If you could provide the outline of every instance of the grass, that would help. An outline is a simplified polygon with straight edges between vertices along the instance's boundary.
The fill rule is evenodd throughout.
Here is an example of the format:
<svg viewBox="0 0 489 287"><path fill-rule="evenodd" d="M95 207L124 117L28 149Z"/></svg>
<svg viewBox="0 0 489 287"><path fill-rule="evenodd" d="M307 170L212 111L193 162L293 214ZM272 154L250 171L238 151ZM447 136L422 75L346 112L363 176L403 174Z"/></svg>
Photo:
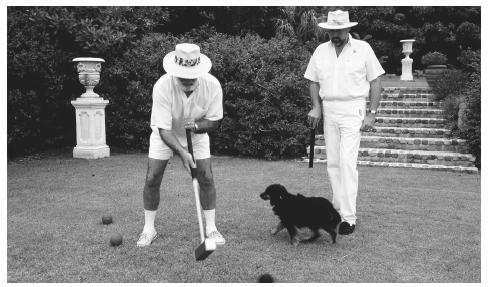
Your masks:
<svg viewBox="0 0 489 287"><path fill-rule="evenodd" d="M177 160L171 160L163 180L161 202L156 224L160 237L148 248L137 248L135 244L143 225L142 194L147 159L145 154L114 154L110 158L88 161L61 155L8 163L7 282L255 282L260 274L269 273L279 282L481 282L481 210L480 175L409 169L359 167L360 179L357 229L352 235L339 237L336 245L331 245L329 236L324 232L317 242L293 247L289 244L287 233L283 231L274 237L268 232L278 222L267 203L258 196L269 183L282 182L291 192L332 198L324 164L308 169L306 164L293 161L268 161L222 157L214 157L213 166L218 193L217 225L228 241L204 262L195 262L193 253L199 242L198 228L191 181ZM122 233L125 242L119 247L109 247L109 237L114 232ZM106 226L100 223L104 214L113 215L114 224Z"/></svg>

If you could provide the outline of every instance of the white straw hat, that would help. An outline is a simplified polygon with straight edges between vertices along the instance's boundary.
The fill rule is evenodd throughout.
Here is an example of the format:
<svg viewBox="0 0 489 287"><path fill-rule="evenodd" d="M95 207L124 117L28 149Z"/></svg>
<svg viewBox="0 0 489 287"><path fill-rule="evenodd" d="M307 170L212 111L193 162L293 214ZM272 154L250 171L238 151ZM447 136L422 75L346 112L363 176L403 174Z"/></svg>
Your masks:
<svg viewBox="0 0 489 287"><path fill-rule="evenodd" d="M328 13L327 22L319 23L318 25L323 28L328 29L343 29L347 28L352 27L358 24L358 22L350 22L349 19L349 13L346 11L337 10L332 12L331 11Z"/></svg>
<svg viewBox="0 0 489 287"><path fill-rule="evenodd" d="M168 53L163 60L163 66L166 72L171 75L182 78L192 79L197 78L204 74L209 72L212 66L212 64L209 58L200 52L200 48L198 45L187 43L180 44L177 44L174 51Z"/></svg>

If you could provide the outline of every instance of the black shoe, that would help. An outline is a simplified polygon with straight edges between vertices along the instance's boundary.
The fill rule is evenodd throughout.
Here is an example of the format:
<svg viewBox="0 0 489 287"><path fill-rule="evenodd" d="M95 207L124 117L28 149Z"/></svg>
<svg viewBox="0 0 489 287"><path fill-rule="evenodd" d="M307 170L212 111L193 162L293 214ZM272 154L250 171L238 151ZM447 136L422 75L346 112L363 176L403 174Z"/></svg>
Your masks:
<svg viewBox="0 0 489 287"><path fill-rule="evenodd" d="M342 222L339 227L339 234L342 235L348 235L354 232L355 228L355 224L351 225L347 222Z"/></svg>

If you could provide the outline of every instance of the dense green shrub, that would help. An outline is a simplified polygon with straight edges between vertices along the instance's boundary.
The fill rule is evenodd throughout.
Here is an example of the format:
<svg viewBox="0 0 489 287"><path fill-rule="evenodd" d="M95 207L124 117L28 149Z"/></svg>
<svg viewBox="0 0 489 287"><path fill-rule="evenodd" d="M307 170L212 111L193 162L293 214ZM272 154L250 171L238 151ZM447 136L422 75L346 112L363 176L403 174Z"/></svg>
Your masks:
<svg viewBox="0 0 489 287"><path fill-rule="evenodd" d="M421 61L422 64L426 67L432 65L443 65L447 63L447 57L442 53L436 51L434 52L430 52L422 56Z"/></svg>
<svg viewBox="0 0 489 287"><path fill-rule="evenodd" d="M158 8L150 9L126 7L9 7L7 23L8 107L8 155L12 156L50 147L75 145L75 126L74 109L69 102L80 95L84 89L78 81L75 66L72 62L73 57L92 56L104 58L107 63L111 63L134 45L140 37L165 18L165 11ZM105 76L105 64L102 68L102 82ZM151 22L148 18L156 20ZM98 93L106 97L103 93Z"/></svg>
<svg viewBox="0 0 489 287"><path fill-rule="evenodd" d="M465 96L467 104L467 108L465 113L465 117L467 121L464 125L464 129L460 131L460 137L467 139L469 145L470 151L476 158L475 164L480 170L481 166L481 84L480 71L472 74L466 87L463 91L463 95Z"/></svg>
<svg viewBox="0 0 489 287"><path fill-rule="evenodd" d="M460 92L463 88L467 80L467 74L460 70L454 69L448 69L440 74L438 78L432 81L430 84L436 100L441 100L445 99L448 95L455 95L459 96Z"/></svg>
<svg viewBox="0 0 489 287"><path fill-rule="evenodd" d="M256 35L248 35L244 37L225 35L203 29L177 37L161 34L149 34L141 40L117 62L108 64L104 72L107 75L100 80L100 91L108 95L111 102L107 109L108 143L122 144L128 147L145 149L148 144L152 86L163 73L162 60L166 53L173 50L175 45L180 42L191 42L198 37L202 52L211 58L213 65L211 73L220 80L224 94L224 117L220 129L212 135L212 150L217 153L272 158L303 155L305 152L306 116L310 102L307 90L307 82L302 76L310 56L308 52L295 42L287 38L266 40Z"/></svg>
<svg viewBox="0 0 489 287"><path fill-rule="evenodd" d="M469 48L475 50L480 49L481 42L480 27L473 23L467 21L460 24L456 31L456 35L457 43L463 48Z"/></svg>
<svg viewBox="0 0 489 287"><path fill-rule="evenodd" d="M458 57L458 61L460 62L462 68L466 71L470 73L476 72L480 72L481 66L481 55L480 50L475 51L470 49L462 51L460 57Z"/></svg>
<svg viewBox="0 0 489 287"><path fill-rule="evenodd" d="M186 41L199 43L214 62L213 72L223 84L226 117L219 131L214 134L213 150L222 153L267 157L292 156L304 154L305 117L309 104L307 82L302 78L309 56L319 43L325 40L316 22L330 10L341 9L350 11L350 20L360 22L351 31L361 39L368 40L379 58L386 55L384 67L387 73L400 72L402 55L399 40L414 38L413 69L420 68L422 55L429 51L437 50L447 55L448 63L461 68L468 73L480 72L480 55L470 50L480 49L480 7L320 7L92 7L8 7L7 32L8 125L7 138L9 156L55 146L73 146L75 142L74 109L70 103L85 90L78 81L72 58L83 56L104 57L100 82L95 91L110 102L106 109L107 144L146 149L147 141L152 84L164 73L161 63L162 58L178 42ZM279 39L273 38L275 25L280 20L284 25L292 24L298 40L291 40L285 36ZM195 29L204 23L204 28Z"/></svg>
<svg viewBox="0 0 489 287"><path fill-rule="evenodd" d="M220 133L215 135L214 148L217 152L272 158L287 156L298 156L305 154L305 141L307 132L306 117L310 103L307 86L307 81L302 77L311 54L294 40L287 38L264 40L257 36L233 37L218 34L201 45L214 62L212 73L221 81L224 91L224 99L225 117L222 124Z"/></svg>
<svg viewBox="0 0 489 287"><path fill-rule="evenodd" d="M468 50L463 52L459 60L463 63L463 66L469 75L468 80L461 92L462 97L464 98L467 104L467 108L465 111L465 117L466 123L464 123L463 127L459 134L460 137L467 139L471 152L476 158L476 166L480 168L481 166L481 65L480 58L481 54L480 50L474 51Z"/></svg>
<svg viewBox="0 0 489 287"><path fill-rule="evenodd" d="M480 77L481 73L480 64L480 50L477 51L467 50L462 52L459 60L463 69L461 70L448 70L437 79L432 87L437 99L443 100L443 107L445 116L448 120L448 125L454 135L467 140L470 151L476 158L476 166L480 168L481 142L481 86Z"/></svg>
<svg viewBox="0 0 489 287"><path fill-rule="evenodd" d="M439 100L443 101L443 106L444 116L447 120L447 127L454 133L458 132L459 113L460 105L465 100L461 94L467 83L468 77L466 73L460 70L448 69L437 77L437 78L429 82L435 96L435 100Z"/></svg>

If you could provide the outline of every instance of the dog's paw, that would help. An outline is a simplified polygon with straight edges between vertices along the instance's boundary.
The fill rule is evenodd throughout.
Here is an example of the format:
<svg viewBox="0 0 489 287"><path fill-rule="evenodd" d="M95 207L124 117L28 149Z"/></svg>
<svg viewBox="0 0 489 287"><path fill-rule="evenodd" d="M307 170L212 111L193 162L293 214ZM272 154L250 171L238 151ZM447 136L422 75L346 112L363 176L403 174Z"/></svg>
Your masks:
<svg viewBox="0 0 489 287"><path fill-rule="evenodd" d="M279 222L277 226L275 228L271 229L271 235L275 235L283 229L285 228L285 227L282 222Z"/></svg>

